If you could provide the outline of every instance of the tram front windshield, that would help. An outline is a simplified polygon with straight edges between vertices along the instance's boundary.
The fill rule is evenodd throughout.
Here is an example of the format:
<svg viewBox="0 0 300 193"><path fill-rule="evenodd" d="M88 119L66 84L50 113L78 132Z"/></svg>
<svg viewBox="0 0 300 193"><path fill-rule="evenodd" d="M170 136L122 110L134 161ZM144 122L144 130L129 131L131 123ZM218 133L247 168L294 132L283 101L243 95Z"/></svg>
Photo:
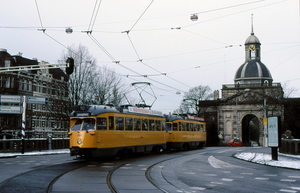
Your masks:
<svg viewBox="0 0 300 193"><path fill-rule="evenodd" d="M95 119L91 118L87 118L85 119L78 119L73 126L72 125L71 131L90 131L95 130Z"/></svg>

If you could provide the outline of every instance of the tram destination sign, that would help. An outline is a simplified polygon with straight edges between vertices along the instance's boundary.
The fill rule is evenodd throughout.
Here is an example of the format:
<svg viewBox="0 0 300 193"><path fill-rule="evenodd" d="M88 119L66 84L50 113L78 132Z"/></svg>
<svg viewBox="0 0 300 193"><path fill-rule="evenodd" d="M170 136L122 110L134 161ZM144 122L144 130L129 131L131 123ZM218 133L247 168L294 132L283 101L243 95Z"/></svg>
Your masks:
<svg viewBox="0 0 300 193"><path fill-rule="evenodd" d="M20 106L0 106L0 113L3 114L22 114L22 107Z"/></svg>
<svg viewBox="0 0 300 193"><path fill-rule="evenodd" d="M49 99L44 97L37 97L31 96L27 96L27 103L30 104L48 104Z"/></svg>
<svg viewBox="0 0 300 193"><path fill-rule="evenodd" d="M22 99L20 95L0 95L0 103L21 103L22 101Z"/></svg>

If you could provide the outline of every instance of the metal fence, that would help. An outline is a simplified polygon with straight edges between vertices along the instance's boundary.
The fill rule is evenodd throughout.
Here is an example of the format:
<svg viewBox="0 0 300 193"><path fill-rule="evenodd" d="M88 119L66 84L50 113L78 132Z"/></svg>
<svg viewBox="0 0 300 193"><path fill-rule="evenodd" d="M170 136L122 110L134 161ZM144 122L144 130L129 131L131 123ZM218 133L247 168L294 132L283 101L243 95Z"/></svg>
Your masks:
<svg viewBox="0 0 300 193"><path fill-rule="evenodd" d="M281 153L297 155L300 155L300 139L281 139L281 147L279 148L279 152Z"/></svg>
<svg viewBox="0 0 300 193"><path fill-rule="evenodd" d="M24 142L24 152L33 151L47 150L56 149L65 149L69 148L69 138L37 138L39 139L34 138L32 139L25 139ZM5 140L0 140L0 153L19 152L21 152L22 148L22 140L20 139L9 139Z"/></svg>

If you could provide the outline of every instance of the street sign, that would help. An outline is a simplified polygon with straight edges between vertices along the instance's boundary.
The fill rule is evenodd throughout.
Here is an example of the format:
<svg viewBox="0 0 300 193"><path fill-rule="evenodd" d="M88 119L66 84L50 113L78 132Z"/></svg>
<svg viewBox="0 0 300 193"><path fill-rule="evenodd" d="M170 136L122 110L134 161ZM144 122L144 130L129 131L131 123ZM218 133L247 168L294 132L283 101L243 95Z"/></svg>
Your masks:
<svg viewBox="0 0 300 193"><path fill-rule="evenodd" d="M21 97L20 95L0 95L0 103L20 103L22 102Z"/></svg>
<svg viewBox="0 0 300 193"><path fill-rule="evenodd" d="M37 97L31 96L27 96L27 103L30 104L48 104L49 99L44 97Z"/></svg>
<svg viewBox="0 0 300 193"><path fill-rule="evenodd" d="M0 106L0 113L3 114L22 114L22 107L20 106Z"/></svg>

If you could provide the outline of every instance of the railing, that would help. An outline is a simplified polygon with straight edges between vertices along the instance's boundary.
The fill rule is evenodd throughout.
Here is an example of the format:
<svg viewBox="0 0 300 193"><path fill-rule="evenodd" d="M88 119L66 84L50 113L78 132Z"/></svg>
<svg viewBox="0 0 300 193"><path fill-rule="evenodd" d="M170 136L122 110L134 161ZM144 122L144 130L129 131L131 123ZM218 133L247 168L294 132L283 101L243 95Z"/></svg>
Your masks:
<svg viewBox="0 0 300 193"><path fill-rule="evenodd" d="M281 139L281 147L279 148L279 152L282 153L297 155L300 155L300 139Z"/></svg>
<svg viewBox="0 0 300 193"><path fill-rule="evenodd" d="M25 139L24 142L24 152L33 151L47 150L56 149L65 149L69 148L69 138L43 138L37 139L33 138L35 139ZM0 140L0 153L20 152L21 152L22 148L22 140L20 139L9 139L5 140Z"/></svg>

